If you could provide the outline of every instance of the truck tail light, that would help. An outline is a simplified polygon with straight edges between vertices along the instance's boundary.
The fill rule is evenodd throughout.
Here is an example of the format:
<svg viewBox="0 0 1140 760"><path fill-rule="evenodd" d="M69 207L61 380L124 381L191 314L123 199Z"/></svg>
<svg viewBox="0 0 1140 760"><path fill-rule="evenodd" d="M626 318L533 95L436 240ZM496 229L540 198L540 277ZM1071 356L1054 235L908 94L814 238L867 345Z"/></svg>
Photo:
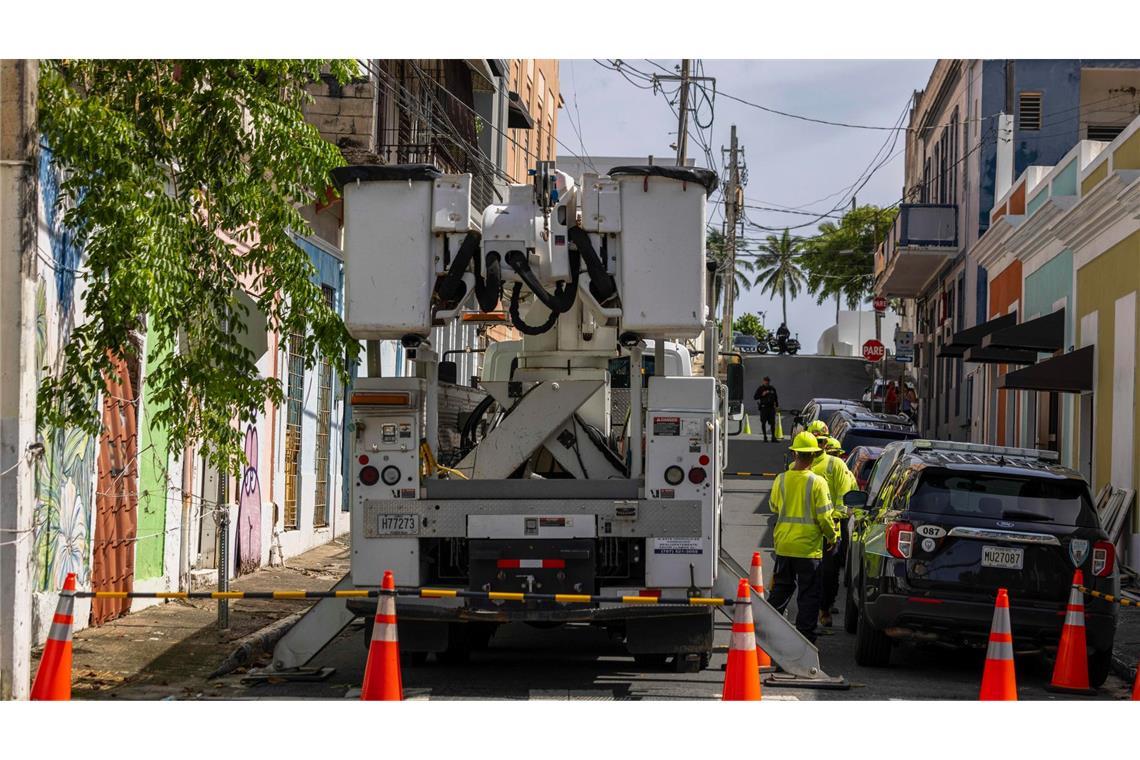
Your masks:
<svg viewBox="0 0 1140 760"><path fill-rule="evenodd" d="M374 486L379 480L379 472L376 467L369 465L364 467L360 470L359 477L360 482L366 486Z"/></svg>
<svg viewBox="0 0 1140 760"><path fill-rule="evenodd" d="M894 557L901 559L909 559L912 553L915 533L913 525L907 522L892 522L888 527L886 539L886 547L889 554Z"/></svg>
<svg viewBox="0 0 1140 760"><path fill-rule="evenodd" d="M1115 561L1115 546L1110 542L1102 540L1094 543L1092 555L1092 563L1091 567L1093 575L1099 577L1106 577L1112 574Z"/></svg>

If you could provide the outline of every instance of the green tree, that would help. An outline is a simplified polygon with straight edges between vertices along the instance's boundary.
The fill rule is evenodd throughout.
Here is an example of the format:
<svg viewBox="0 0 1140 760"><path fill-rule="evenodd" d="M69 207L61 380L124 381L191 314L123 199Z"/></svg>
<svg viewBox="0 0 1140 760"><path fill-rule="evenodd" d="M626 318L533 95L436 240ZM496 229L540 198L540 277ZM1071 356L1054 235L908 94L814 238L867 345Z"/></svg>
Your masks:
<svg viewBox="0 0 1140 760"><path fill-rule="evenodd" d="M723 234L710 228L707 232L706 245L706 255L717 264L718 276L714 278L713 289L713 312L718 314L724 293L724 284L726 279L723 275L728 269L728 257L727 242ZM750 290L752 284L749 275L754 269L754 264L746 256L742 256L739 248L735 260L735 270L733 278L733 289L732 296L734 304L740 292Z"/></svg>
<svg viewBox="0 0 1140 760"><path fill-rule="evenodd" d="M837 319L841 304L845 303L849 309L855 309L873 293L874 250L888 233L897 213L897 208L882 209L872 205L866 205L847 212L838 223L829 221L819 225L819 235L804 243L804 252L801 262L806 278L808 290L816 296L816 302L820 304L831 298L835 298Z"/></svg>
<svg viewBox="0 0 1140 760"><path fill-rule="evenodd" d="M735 319L733 327L734 331L745 335L749 335L761 340L766 340L768 336L769 332L763 325L758 315L753 313L744 313Z"/></svg>
<svg viewBox="0 0 1140 760"><path fill-rule="evenodd" d="M65 178L60 188L65 222L85 248L86 321L71 332L58 373L44 379L37 399L41 422L97 432L101 421L93 401L112 365L111 357L137 353L130 334L145 322L149 340L179 347L169 360L146 376L147 391L155 402L153 422L168 429L170 445L177 449L195 441L212 461L232 472L243 460L242 437L234 421L252 421L267 402L282 403L281 382L259 376L253 354L238 341L249 311L237 297L243 288L254 299L272 331L306 334L303 349L306 367L325 355L341 375L358 350L338 315L326 305L310 259L290 235L309 230L298 209L326 192L329 171L344 160L301 115L307 86L325 73L344 83L357 72L350 61L242 60L70 60L42 62L39 97L39 128Z"/></svg>
<svg viewBox="0 0 1140 760"><path fill-rule="evenodd" d="M785 229L781 236L769 235L765 243L761 245L756 255L755 268L758 271L753 285L760 287L761 292L774 296L779 294L781 298L783 323L787 324L787 301L789 295L794 299L805 285L805 280L798 261L802 248L802 243L789 234L789 230Z"/></svg>

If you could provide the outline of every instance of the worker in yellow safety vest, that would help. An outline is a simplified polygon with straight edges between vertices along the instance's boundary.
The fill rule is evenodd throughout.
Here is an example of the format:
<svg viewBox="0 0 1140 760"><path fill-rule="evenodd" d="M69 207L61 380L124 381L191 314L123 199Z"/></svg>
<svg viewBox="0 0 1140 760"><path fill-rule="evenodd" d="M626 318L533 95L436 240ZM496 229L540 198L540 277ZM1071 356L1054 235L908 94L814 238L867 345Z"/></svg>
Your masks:
<svg viewBox="0 0 1140 760"><path fill-rule="evenodd" d="M812 471L813 461L820 448L816 438L806 430L796 436L790 448L794 457L792 468L778 475L773 483L770 499L770 509L777 514L774 531L775 565L769 602L782 614L796 591L797 603L796 627L809 641L814 641L821 594L821 566L825 542L830 545L836 542L839 534L834 519L831 499L826 480Z"/></svg>
<svg viewBox="0 0 1140 760"><path fill-rule="evenodd" d="M827 483L837 522L840 538L833 547L833 551L825 554L822 560L821 574L822 580L822 594L820 602L819 624L824 627L832 627L832 612L839 611L833 608L839 589L839 573L846 559L846 546L850 532L848 511L842 500L847 492L858 489L857 481L843 460L829 452L841 450L841 444L837 439L827 436L820 436L816 439L821 449L813 463L811 470L824 478Z"/></svg>

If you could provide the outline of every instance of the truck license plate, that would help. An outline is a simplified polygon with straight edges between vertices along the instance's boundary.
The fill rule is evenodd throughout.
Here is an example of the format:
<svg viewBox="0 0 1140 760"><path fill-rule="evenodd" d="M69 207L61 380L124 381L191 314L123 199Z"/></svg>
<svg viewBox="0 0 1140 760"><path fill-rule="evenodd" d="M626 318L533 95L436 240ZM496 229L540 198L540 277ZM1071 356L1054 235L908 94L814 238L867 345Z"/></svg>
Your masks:
<svg viewBox="0 0 1140 760"><path fill-rule="evenodd" d="M418 522L415 515L403 514L380 514L378 517L378 535L418 535Z"/></svg>
<svg viewBox="0 0 1140 760"><path fill-rule="evenodd" d="M1024 549L993 546L983 546L981 565L987 567L1022 570L1024 561Z"/></svg>

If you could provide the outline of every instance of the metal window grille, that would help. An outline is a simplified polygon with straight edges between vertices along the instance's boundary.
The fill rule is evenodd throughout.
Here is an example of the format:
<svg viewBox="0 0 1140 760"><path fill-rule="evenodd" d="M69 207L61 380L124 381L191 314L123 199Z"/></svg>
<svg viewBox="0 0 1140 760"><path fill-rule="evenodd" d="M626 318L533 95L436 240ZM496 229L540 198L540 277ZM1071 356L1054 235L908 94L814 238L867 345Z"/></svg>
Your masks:
<svg viewBox="0 0 1140 760"><path fill-rule="evenodd" d="M1092 140L1109 142L1115 139L1124 129L1125 125L1094 125L1090 124L1087 128L1087 139Z"/></svg>
<svg viewBox="0 0 1140 760"><path fill-rule="evenodd" d="M303 409L304 366L303 349L304 335L294 332L289 338L288 351L288 371L285 445L285 484L284 529L294 530L299 528L299 493L301 476L300 467Z"/></svg>
<svg viewBox="0 0 1140 760"><path fill-rule="evenodd" d="M331 431L333 395L334 391L332 366L327 357L322 355L319 362L318 381L318 410L315 455L315 485L313 525L318 528L328 526L328 520L330 487ZM335 291L327 286L322 286L323 295L330 308L335 308Z"/></svg>
<svg viewBox="0 0 1140 760"><path fill-rule="evenodd" d="M1042 127L1042 92L1022 92L1019 96L1019 130L1024 131L1039 131Z"/></svg>

